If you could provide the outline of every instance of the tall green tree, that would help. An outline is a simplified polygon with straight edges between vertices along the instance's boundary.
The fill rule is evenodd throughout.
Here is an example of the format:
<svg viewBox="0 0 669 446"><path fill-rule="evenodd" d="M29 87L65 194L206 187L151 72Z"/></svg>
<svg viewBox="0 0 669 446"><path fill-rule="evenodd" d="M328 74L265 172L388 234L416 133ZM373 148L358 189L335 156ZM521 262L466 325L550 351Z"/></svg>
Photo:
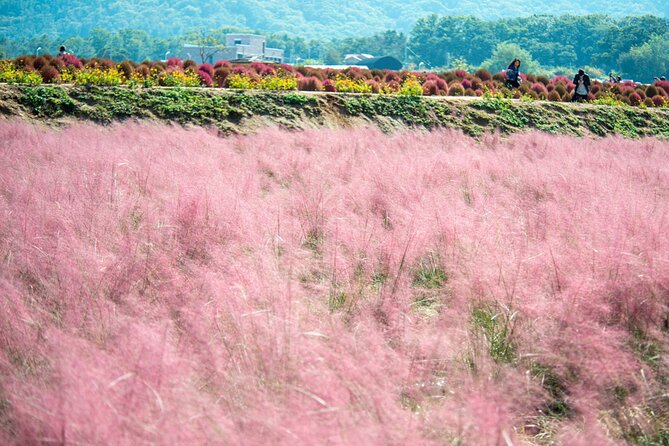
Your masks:
<svg viewBox="0 0 669 446"><path fill-rule="evenodd" d="M654 77L669 76L669 33L664 35L655 35L647 42L642 45L633 48L628 52L620 56L619 62L623 76L631 78L635 80L648 83L652 82Z"/></svg>
<svg viewBox="0 0 669 446"><path fill-rule="evenodd" d="M540 66L534 59L531 53L514 43L506 42L497 45L490 58L485 60L481 65L492 73L499 72L506 69L511 62L515 59L520 59L522 64L521 67L521 72L536 73L540 70Z"/></svg>

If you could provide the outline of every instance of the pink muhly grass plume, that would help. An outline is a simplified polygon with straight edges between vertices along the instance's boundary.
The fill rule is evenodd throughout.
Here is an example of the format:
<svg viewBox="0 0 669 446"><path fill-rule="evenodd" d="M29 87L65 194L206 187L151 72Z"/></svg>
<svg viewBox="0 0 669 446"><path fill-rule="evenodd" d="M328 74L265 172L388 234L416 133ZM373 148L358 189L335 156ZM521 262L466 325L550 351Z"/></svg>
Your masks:
<svg viewBox="0 0 669 446"><path fill-rule="evenodd" d="M104 128L81 124L55 129L7 121L0 123L0 295L0 443L12 445L51 443L135 444L467 444L500 445L531 443L545 438L563 444L617 444L608 433L627 428L625 410L637 411L641 428L651 436L655 427L645 410L663 394L669 288L669 200L668 142L614 138L590 140L529 133L503 139L493 134L476 141L456 131L407 131L387 135L373 128L295 132L269 129L250 135L221 138L212 130L127 123Z"/></svg>

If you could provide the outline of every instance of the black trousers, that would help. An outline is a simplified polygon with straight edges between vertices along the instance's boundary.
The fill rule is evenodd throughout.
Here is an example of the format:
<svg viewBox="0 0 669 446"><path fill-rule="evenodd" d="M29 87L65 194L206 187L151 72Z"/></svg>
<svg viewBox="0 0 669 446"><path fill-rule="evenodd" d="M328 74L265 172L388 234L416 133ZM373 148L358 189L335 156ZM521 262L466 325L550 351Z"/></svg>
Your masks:
<svg viewBox="0 0 669 446"><path fill-rule="evenodd" d="M518 81L519 80L509 80L507 79L505 83L505 86L510 89L513 88L518 88L520 84Z"/></svg>
<svg viewBox="0 0 669 446"><path fill-rule="evenodd" d="M576 93L574 93L572 97L572 102L574 102L582 100L587 101L588 98L587 95L583 95Z"/></svg>

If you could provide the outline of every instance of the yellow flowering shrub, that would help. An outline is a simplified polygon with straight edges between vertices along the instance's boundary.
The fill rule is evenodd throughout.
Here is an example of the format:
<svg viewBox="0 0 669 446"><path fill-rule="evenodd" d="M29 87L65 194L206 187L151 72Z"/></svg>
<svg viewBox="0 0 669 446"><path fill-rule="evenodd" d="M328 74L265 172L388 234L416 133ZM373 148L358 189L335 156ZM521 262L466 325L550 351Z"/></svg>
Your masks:
<svg viewBox="0 0 669 446"><path fill-rule="evenodd" d="M402 83L400 88L397 92L398 95L409 96L423 96L423 87L417 79L413 74L409 74Z"/></svg>
<svg viewBox="0 0 669 446"><path fill-rule="evenodd" d="M200 80L197 74L190 70L184 72L176 70L174 71L170 71L160 72L157 76L158 83L162 86L175 87L197 87L201 85Z"/></svg>
<svg viewBox="0 0 669 446"><path fill-rule="evenodd" d="M125 78L121 72L116 68L105 69L103 68L85 68L74 73L74 83L78 85L114 86L124 84Z"/></svg>
<svg viewBox="0 0 669 446"><path fill-rule="evenodd" d="M13 63L6 61L0 61L0 82L36 85L41 84L43 80L39 73L18 69Z"/></svg>
<svg viewBox="0 0 669 446"><path fill-rule="evenodd" d="M277 74L263 77L260 82L259 88L263 90L286 91L293 90L297 90L297 80L295 76L291 76L283 74Z"/></svg>
<svg viewBox="0 0 669 446"><path fill-rule="evenodd" d="M247 76L240 74L233 74L227 77L228 88L234 89L247 90L257 89L258 85L255 80Z"/></svg>
<svg viewBox="0 0 669 446"><path fill-rule="evenodd" d="M371 93L373 88L369 85L363 80L354 80L339 74L335 80L335 88L337 92L350 93Z"/></svg>

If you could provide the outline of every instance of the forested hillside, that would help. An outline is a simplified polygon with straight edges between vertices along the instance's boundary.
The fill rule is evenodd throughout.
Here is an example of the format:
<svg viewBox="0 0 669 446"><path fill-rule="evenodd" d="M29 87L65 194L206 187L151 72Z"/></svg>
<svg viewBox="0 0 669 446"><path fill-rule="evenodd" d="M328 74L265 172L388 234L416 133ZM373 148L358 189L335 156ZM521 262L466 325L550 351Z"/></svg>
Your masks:
<svg viewBox="0 0 669 446"><path fill-rule="evenodd" d="M613 2L606 0L593 0L586 2L575 2L568 0L521 2L514 0L420 0L409 2L398 0L374 1L370 0L344 1L328 0L117 0L0 0L0 37L15 38L40 34L78 35L87 36L95 27L102 26L111 31L129 28L144 30L154 37L165 37L183 34L194 28L217 28L223 26L239 26L271 32L285 32L309 38L358 36L363 31L368 34L387 29L408 32L419 18L432 14L447 15L468 15L484 19L525 16L536 14L583 14L594 13L607 14L617 17L648 14L669 17L669 3L664 0L635 0L631 2Z"/></svg>

